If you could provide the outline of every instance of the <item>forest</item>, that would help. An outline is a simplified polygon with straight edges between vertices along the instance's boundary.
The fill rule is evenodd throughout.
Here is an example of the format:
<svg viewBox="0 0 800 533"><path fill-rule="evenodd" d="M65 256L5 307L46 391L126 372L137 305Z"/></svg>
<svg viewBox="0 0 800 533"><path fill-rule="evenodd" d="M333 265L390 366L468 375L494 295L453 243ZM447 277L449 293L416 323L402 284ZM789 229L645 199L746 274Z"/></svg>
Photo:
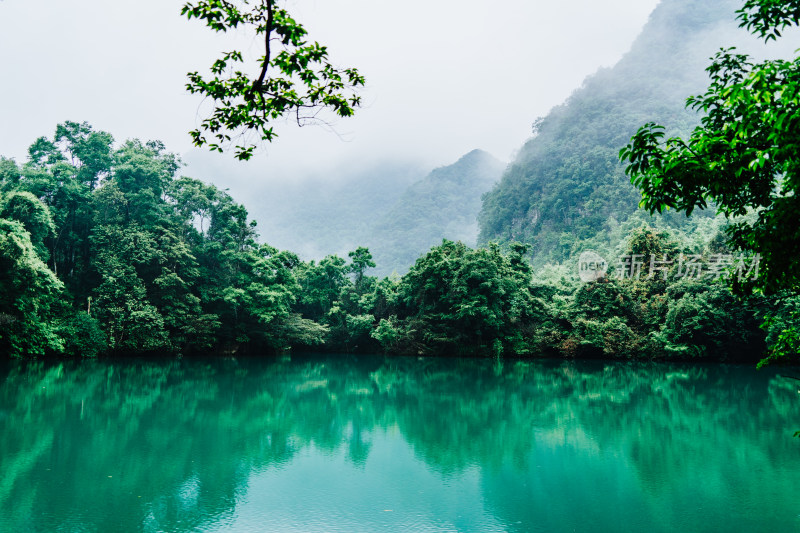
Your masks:
<svg viewBox="0 0 800 533"><path fill-rule="evenodd" d="M756 360L763 356L769 332L759 328L766 303L758 297L739 302L728 286L707 276L670 280L663 275L650 275L647 263L639 277L610 276L591 284L576 280L568 265L533 270L527 258L528 245L516 244L473 249L459 242L444 241L419 258L406 275L377 278L368 273L376 265L369 250L360 246L344 257L332 255L317 261L302 261L296 255L259 242L258 228L246 210L223 190L180 174L181 161L160 143L129 140L115 147L113 136L84 123L68 122L58 125L52 137L40 137L29 147L30 160L21 166L6 158L0 166L0 206L2 279L0 297L7 304L0 316L1 350L18 356L61 355L89 357L106 354L276 353L290 348L420 355L617 357L630 358L709 358L723 360ZM680 253L708 258L726 249L719 229L709 223L707 232L690 238L651 227L643 216L620 242L620 255L667 256Z"/></svg>

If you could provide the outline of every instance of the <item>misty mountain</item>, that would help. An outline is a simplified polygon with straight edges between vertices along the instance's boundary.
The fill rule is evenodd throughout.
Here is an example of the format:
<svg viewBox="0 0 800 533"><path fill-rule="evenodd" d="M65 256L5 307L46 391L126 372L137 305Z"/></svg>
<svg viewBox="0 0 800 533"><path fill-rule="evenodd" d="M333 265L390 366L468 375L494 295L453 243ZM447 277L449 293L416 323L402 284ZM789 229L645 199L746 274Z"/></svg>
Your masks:
<svg viewBox="0 0 800 533"><path fill-rule="evenodd" d="M630 183L618 159L618 153L640 126L651 120L663 124L669 135L688 133L699 121L699 114L685 108L686 96L703 92L708 83L705 69L711 56L722 46L743 45L750 51L756 43L745 31L736 28L735 11L741 3L735 0L663 0L657 7L629 52L612 68L602 69L587 79L565 102L534 122L534 134L521 149L494 189L486 195L480 217L480 243L519 241L531 244L534 264L540 265L549 261L561 262L574 255L590 239L603 241L637 212L640 194ZM678 228L687 223L687 217L671 212L661 221ZM706 217L714 213L695 212L694 219Z"/></svg>
<svg viewBox="0 0 800 533"><path fill-rule="evenodd" d="M252 215L258 222L262 240L278 248L293 250L306 259L318 259L330 254L337 254L346 257L347 252L363 245L376 220L382 216L424 172L416 165L408 163L386 162L362 169L352 169L352 174L341 168L338 175L315 176L306 180L278 184L272 183L269 187L251 194Z"/></svg>
<svg viewBox="0 0 800 533"><path fill-rule="evenodd" d="M308 175L276 175L258 162L239 164L199 151L194 151L183 157L189 162L189 174L230 191L246 206L251 216L257 221L260 240L280 249L292 250L305 259L318 259L330 254L346 255L350 251L361 245L370 233L375 221L388 211L409 187L423 176L427 169L412 160L382 160L371 162L353 162L348 165L330 168L326 172Z"/></svg>
<svg viewBox="0 0 800 533"><path fill-rule="evenodd" d="M476 244L478 232L477 216L481 207L481 196L495 184L503 171L504 165L488 153L478 150L473 150L451 165L435 169L428 176L409 187L388 211L376 221L365 242L372 252L380 275L387 275L395 271L402 274L422 255L432 246L441 243L442 239L460 241L472 246Z"/></svg>
<svg viewBox="0 0 800 533"><path fill-rule="evenodd" d="M228 189L240 199L257 223L261 240L280 249L292 250L305 259L319 259L331 253L346 257L348 252L360 246L369 247L378 266L370 274L403 273L422 255L445 238L475 245L478 233L477 216L481 206L481 198L500 178L504 165L486 152L474 150L452 164L429 171L415 161L382 161L334 168L323 174L282 179L275 176L258 177L260 169L254 166L230 167L222 159L198 152L186 155L191 175Z"/></svg>

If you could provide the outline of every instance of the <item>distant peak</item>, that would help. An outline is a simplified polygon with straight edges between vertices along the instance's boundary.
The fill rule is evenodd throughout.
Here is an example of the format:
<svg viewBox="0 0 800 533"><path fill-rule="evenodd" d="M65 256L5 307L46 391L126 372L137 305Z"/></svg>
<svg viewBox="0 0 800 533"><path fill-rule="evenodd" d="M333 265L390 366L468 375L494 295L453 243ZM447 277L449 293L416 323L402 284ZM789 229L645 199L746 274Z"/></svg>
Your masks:
<svg viewBox="0 0 800 533"><path fill-rule="evenodd" d="M479 149L475 149L462 156L455 162L449 165L445 165L443 168L456 167L454 168L479 166L486 167L503 167L506 165L487 152Z"/></svg>
<svg viewBox="0 0 800 533"><path fill-rule="evenodd" d="M462 156L458 161L481 159L496 159L492 155L487 152L480 149L473 149L473 150Z"/></svg>

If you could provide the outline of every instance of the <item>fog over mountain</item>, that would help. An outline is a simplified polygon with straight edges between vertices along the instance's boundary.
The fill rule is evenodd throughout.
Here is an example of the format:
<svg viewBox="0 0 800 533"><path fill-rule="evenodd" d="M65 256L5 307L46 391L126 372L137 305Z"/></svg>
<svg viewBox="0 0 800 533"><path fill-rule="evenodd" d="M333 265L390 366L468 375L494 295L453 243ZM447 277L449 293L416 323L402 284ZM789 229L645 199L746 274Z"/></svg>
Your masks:
<svg viewBox="0 0 800 533"><path fill-rule="evenodd" d="M497 182L505 165L487 153L479 150L473 150L451 165L435 169L426 177L410 186L388 211L374 222L365 240L375 258L378 274L385 275L395 272L403 274L414 261L432 246L441 243L442 239L460 241L471 246L476 245L478 233L477 215L481 206L481 196Z"/></svg>
<svg viewBox="0 0 800 533"><path fill-rule="evenodd" d="M340 67L357 67L368 82L362 93L364 105L351 119L335 121L335 134L325 128L297 128L292 122L276 124L280 138L257 154L258 171L250 172L250 182L295 180L343 166L361 166L366 159L423 161L426 171L453 161L477 146L504 160L523 142L531 120L562 100L580 80L599 66L614 64L629 46L658 0L495 0L441 0L408 4L367 0L300 0L285 3L288 11L309 30L309 38L329 47L331 62ZM97 129L113 132L117 142L132 138L162 140L170 151L185 154L193 149L188 132L202 120L202 100L185 92L186 72L207 70L221 51L239 49L252 58L260 52L259 40L243 30L221 34L179 15L185 0L36 0L0 0L0 58L8 83L0 84L0 123L14 126L0 129L1 153L23 163L30 140L51 133L54 125L67 120L92 123ZM218 162L230 172L239 172L240 163L217 155ZM244 187L230 190L238 199L249 193Z"/></svg>
<svg viewBox="0 0 800 533"><path fill-rule="evenodd" d="M358 246L367 246L376 258L377 274L404 273L417 258L445 238L476 245L478 232L477 215L481 206L481 196L497 182L505 165L486 152L473 150L452 164L431 170L418 162L383 160L332 169L328 172L280 182L274 179L257 187L248 178L249 170L245 164L241 173L232 173L215 165L215 160L198 151L188 155L189 169L216 177L213 181L235 190L246 187L251 193L238 196L258 224L261 240L279 248L292 250L305 259L319 259L332 253L344 257Z"/></svg>
<svg viewBox="0 0 800 533"><path fill-rule="evenodd" d="M310 148L294 169L270 169L263 160L232 165L225 157L198 151L187 153L188 174L230 189L258 222L262 241L298 252L304 259L318 259L329 254L345 255L358 246L369 246L378 264L375 274L401 273L431 246L446 238L476 244L476 215L480 210L480 243L519 241L530 244L534 263L563 262L588 245L611 248L630 227L646 215L638 211L639 193L630 183L618 161L618 152L640 125L652 120L665 124L670 134L687 132L699 121L699 114L685 108L686 96L703 91L708 79L704 69L721 43L736 45L755 55L780 54L799 42L791 37L769 47L738 28L734 19L738 1L664 0L659 4L629 50L612 68L602 68L584 80L566 101L541 118L528 117L535 133L519 150L499 181L501 165L488 153L472 152L451 166L439 168L426 177L434 166L428 151L390 156L390 145L366 157L343 159L323 170L309 171L325 154ZM689 222L682 215L671 213L659 220L678 229ZM696 213L695 219L712 216L714 212ZM437 165L447 164L445 149Z"/></svg>
<svg viewBox="0 0 800 533"><path fill-rule="evenodd" d="M664 0L657 7L629 52L612 68L601 69L590 77L563 103L535 122L533 136L528 140L504 174L499 184L486 196L480 217L480 243L519 241L531 244L534 263L561 262L574 256L589 243L598 247L612 246L632 216L642 220L643 215L638 209L640 193L630 182L618 160L618 153L640 126L652 121L664 124L668 135L686 134L699 122L700 114L684 108L687 96L703 92L709 82L705 70L710 58L722 46L735 46L757 56L783 54L800 46L796 31L778 43L769 46L737 27L734 11L742 4L736 0ZM694 224L675 212L659 217L660 222L676 227ZM712 216L713 212L695 212L694 219Z"/></svg>

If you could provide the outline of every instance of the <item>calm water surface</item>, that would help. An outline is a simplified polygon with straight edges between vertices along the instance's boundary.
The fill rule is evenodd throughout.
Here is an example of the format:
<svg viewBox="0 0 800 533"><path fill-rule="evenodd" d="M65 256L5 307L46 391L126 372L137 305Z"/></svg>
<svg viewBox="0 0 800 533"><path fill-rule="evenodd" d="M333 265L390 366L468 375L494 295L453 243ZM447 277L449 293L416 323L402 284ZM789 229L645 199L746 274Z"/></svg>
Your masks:
<svg viewBox="0 0 800 533"><path fill-rule="evenodd" d="M543 361L527 362L335 356L276 359L146 360L0 363L0 530L9 532L246 531L312 532L431 531L800 531L800 439L791 436L800 428L800 382L780 376L778 370L756 371L750 367Z"/></svg>

